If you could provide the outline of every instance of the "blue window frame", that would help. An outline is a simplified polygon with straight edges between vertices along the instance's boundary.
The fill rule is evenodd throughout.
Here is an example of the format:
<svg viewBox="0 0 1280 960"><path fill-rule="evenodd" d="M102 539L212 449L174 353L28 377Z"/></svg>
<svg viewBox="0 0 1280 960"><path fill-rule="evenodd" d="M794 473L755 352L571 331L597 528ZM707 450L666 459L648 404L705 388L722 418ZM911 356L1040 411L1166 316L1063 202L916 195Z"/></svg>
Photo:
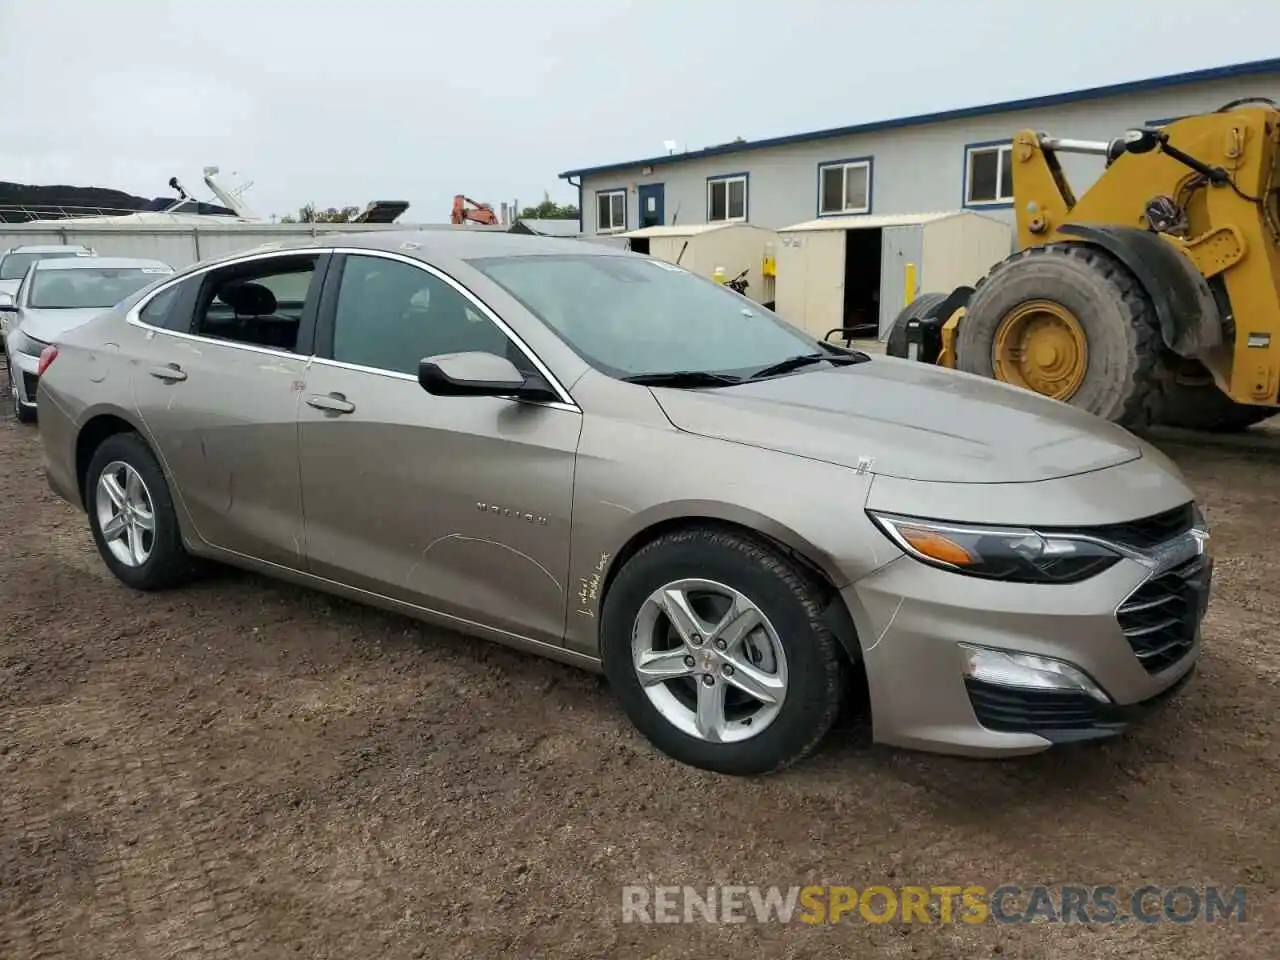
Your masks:
<svg viewBox="0 0 1280 960"><path fill-rule="evenodd" d="M745 172L731 173L707 178L707 202L706 223L729 222L747 222L749 215L749 174Z"/></svg>
<svg viewBox="0 0 1280 960"><path fill-rule="evenodd" d="M873 158L869 156L819 162L817 170L817 213L819 217L830 216L868 214L872 207Z"/></svg>
<svg viewBox="0 0 1280 960"><path fill-rule="evenodd" d="M967 208L973 207L987 209L1013 206L1012 143L1007 140L967 143L964 148L964 172L962 184L962 205Z"/></svg>

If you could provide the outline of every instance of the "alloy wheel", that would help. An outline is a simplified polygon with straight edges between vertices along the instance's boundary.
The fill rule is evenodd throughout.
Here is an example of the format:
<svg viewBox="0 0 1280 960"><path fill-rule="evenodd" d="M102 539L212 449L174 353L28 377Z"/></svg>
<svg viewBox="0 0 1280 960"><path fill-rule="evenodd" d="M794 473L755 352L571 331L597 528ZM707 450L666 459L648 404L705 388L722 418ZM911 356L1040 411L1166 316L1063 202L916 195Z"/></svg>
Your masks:
<svg viewBox="0 0 1280 960"><path fill-rule="evenodd" d="M787 660L777 633L762 610L743 593L722 583L703 579L683 579L663 585L643 602L632 629L632 661L638 680L651 703L668 722L687 735L712 743L737 743L761 734L777 716L787 695Z"/></svg>
<svg viewBox="0 0 1280 960"><path fill-rule="evenodd" d="M155 510L151 494L141 476L133 466L123 461L112 461L100 473L96 487L95 503L98 523L104 543L119 562L130 567L140 567L149 560L155 541Z"/></svg>

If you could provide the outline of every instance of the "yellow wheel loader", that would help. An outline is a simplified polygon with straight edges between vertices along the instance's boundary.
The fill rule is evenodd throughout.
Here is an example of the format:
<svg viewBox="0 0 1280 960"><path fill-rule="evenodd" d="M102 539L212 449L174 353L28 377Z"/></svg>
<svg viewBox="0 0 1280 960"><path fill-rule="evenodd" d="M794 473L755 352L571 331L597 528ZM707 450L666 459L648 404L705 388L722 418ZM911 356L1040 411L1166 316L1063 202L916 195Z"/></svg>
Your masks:
<svg viewBox="0 0 1280 960"><path fill-rule="evenodd" d="M1012 141L1012 183L1019 251L1000 263L973 287L917 296L894 321L886 352L991 377L1056 398L1135 430L1154 424L1218 431L1240 430L1280 412L1280 105L1261 98L1248 98L1156 128L1137 128L1110 142L1075 141L1023 129ZM1095 184L1077 199L1061 170L1061 154L1097 154L1106 166Z"/></svg>

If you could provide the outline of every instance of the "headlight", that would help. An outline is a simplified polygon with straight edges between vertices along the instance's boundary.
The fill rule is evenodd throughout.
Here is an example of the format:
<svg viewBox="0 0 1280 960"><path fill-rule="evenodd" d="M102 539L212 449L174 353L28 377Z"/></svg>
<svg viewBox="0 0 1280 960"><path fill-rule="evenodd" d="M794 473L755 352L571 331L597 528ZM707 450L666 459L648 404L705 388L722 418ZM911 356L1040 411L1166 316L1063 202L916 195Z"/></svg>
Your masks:
<svg viewBox="0 0 1280 960"><path fill-rule="evenodd" d="M27 335L19 328L10 331L6 339L12 351L37 358L48 344Z"/></svg>
<svg viewBox="0 0 1280 960"><path fill-rule="evenodd" d="M1105 546L1090 541L1039 533L1034 529L956 524L868 511L869 516L888 537L915 559L933 566L976 577L1010 582L1056 584L1079 582L1099 573L1121 560L1121 555Z"/></svg>

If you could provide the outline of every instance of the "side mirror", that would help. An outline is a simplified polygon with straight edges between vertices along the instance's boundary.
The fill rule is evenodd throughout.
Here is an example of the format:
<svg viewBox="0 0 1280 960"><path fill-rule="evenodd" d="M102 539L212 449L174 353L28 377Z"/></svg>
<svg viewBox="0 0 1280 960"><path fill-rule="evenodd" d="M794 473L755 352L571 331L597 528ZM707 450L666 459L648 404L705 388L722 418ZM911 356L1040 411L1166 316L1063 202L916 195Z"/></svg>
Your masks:
<svg viewBox="0 0 1280 960"><path fill-rule="evenodd" d="M556 394L538 377L526 377L506 358L487 352L463 352L423 358L419 365L419 383L428 393L439 396L465 396L516 397L522 399L546 401L557 399Z"/></svg>
<svg viewBox="0 0 1280 960"><path fill-rule="evenodd" d="M0 311L17 312L17 307L11 294L5 293L0 293Z"/></svg>
<svg viewBox="0 0 1280 960"><path fill-rule="evenodd" d="M1167 138L1163 132L1146 128L1137 128L1126 131L1123 139L1126 152L1134 154L1143 154L1151 152L1163 144Z"/></svg>

